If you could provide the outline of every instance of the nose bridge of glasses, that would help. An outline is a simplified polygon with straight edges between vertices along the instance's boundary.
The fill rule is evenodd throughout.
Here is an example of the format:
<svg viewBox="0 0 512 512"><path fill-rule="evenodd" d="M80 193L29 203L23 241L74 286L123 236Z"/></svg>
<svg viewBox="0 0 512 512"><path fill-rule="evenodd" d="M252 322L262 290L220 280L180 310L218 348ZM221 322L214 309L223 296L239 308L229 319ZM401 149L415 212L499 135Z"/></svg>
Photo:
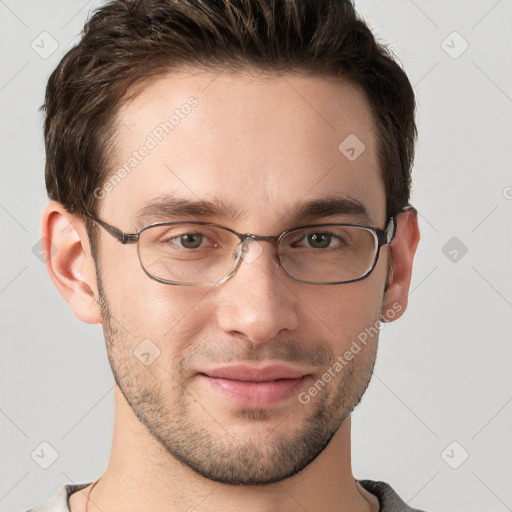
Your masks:
<svg viewBox="0 0 512 512"><path fill-rule="evenodd" d="M237 249L238 254L247 262L251 263L257 259L263 252L263 246L257 242L263 241L268 242L273 246L275 260L279 263L279 253L277 245L278 236L263 236L246 233L240 236L240 242ZM252 255L248 251L248 244L254 241Z"/></svg>

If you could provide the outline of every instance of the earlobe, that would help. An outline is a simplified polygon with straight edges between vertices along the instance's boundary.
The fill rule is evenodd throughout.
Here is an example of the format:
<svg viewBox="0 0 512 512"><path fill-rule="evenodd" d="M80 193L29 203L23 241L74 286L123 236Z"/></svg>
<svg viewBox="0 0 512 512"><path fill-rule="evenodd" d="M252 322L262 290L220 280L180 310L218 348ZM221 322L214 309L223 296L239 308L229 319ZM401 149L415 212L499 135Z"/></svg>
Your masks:
<svg viewBox="0 0 512 512"><path fill-rule="evenodd" d="M383 306L381 314L383 321L390 322L400 317L407 307L409 290L414 256L419 242L420 236L417 219L417 210L411 206L407 206L397 217L397 231L394 239L390 246L393 253L393 263L392 268L389 274L389 281L387 289L384 296Z"/></svg>
<svg viewBox="0 0 512 512"><path fill-rule="evenodd" d="M69 213L62 204L52 200L46 206L43 212L40 232L42 251L44 251L47 269L53 282L78 319L86 323L101 323L101 310L98 299L95 264L89 249L89 242L84 222L76 215Z"/></svg>

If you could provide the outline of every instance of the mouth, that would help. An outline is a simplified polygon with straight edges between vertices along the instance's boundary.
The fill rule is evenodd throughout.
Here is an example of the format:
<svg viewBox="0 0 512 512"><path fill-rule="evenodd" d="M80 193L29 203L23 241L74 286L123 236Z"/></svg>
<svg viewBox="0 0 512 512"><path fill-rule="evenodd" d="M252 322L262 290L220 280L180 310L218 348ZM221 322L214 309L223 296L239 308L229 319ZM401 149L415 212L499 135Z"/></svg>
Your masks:
<svg viewBox="0 0 512 512"><path fill-rule="evenodd" d="M245 365L218 368L201 372L198 376L208 387L209 391L221 396L231 403L246 407L266 408L290 399L297 395L299 391L312 376L305 370L282 365L274 365L261 368L252 367Z"/></svg>

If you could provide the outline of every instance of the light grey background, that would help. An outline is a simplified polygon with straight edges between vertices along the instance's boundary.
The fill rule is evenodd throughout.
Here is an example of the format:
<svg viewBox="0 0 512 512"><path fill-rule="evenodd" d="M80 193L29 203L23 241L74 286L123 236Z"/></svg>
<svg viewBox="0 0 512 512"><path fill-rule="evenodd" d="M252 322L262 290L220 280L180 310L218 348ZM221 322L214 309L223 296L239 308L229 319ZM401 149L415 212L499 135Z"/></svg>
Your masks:
<svg viewBox="0 0 512 512"><path fill-rule="evenodd" d="M512 144L511 0L471 0L360 0L355 3L381 40L385 40L403 64L417 93L419 138L414 175L413 203L420 212L421 240L415 261L408 311L402 319L383 328L374 379L353 417L353 465L355 477L387 480L410 505L434 511L512 511L512 408L511 363L512 291L511 287L512 211L512 180L510 148ZM46 80L66 50L74 43L90 9L103 2L0 0L0 145L1 149L0 232L1 237L0 304L2 331L0 417L0 511L19 511L46 501L64 483L92 482L105 470L109 455L113 421L113 378L108 365L101 326L84 324L77 320L52 283L44 265L32 251L39 241L40 216L47 200L43 176L44 157L41 119L37 109L42 103ZM40 443L49 443L59 456L46 470L39 465L51 461L52 448ZM48 56L54 39L59 47Z"/></svg>

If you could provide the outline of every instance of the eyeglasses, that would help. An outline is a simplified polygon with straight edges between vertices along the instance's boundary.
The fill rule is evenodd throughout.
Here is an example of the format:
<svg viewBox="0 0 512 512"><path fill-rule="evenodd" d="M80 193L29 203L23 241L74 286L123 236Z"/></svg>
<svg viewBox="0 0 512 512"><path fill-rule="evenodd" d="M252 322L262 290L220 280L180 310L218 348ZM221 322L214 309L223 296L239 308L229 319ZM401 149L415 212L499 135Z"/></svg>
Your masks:
<svg viewBox="0 0 512 512"><path fill-rule="evenodd" d="M391 216L385 230L366 225L345 223L313 224L292 228L276 236L260 236L247 233L243 234L217 224L195 221L157 222L144 227L137 233L125 233L90 214L81 208L87 216L97 222L108 232L123 244L137 243L139 260L144 271L149 277L161 283L175 285L203 285L222 284L232 277L240 266L242 259L252 262L246 254L250 241L264 241L274 244L276 259L289 277L305 283L333 285L359 281L369 276L377 262L381 246L391 243L396 233L396 218Z"/></svg>

